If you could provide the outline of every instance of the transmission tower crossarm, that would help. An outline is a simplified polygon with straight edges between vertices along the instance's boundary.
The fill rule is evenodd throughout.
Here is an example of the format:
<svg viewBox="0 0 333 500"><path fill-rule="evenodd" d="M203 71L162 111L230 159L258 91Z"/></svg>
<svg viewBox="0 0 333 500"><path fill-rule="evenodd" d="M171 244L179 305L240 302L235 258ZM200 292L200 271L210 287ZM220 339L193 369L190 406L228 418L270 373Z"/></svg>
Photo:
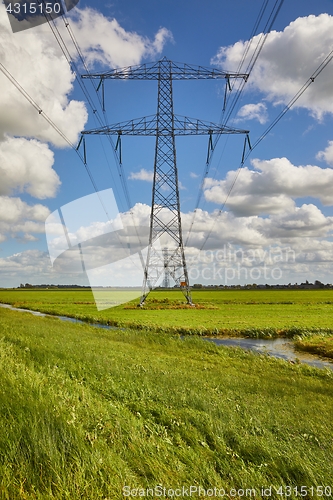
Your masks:
<svg viewBox="0 0 333 500"><path fill-rule="evenodd" d="M81 132L84 135L92 134L93 135L129 135L156 136L157 132L160 135L173 135L177 136L194 135L230 134L249 134L248 130L239 129L191 118L178 115L174 115L173 128L158 129L157 115L151 115L149 116L117 123L100 128Z"/></svg>
<svg viewBox="0 0 333 500"><path fill-rule="evenodd" d="M83 78L100 79L101 81L105 79L136 80L159 80L160 76L160 63L169 63L172 80L222 79L231 80L229 79L240 78L247 81L249 75L245 73L239 73L222 71L218 69L200 66L191 65L184 63L179 63L171 61L164 57L161 61L122 68L117 68L105 73L89 74L80 75Z"/></svg>
<svg viewBox="0 0 333 500"><path fill-rule="evenodd" d="M223 125L205 121L198 119L194 119L187 117L178 115L174 115L174 135L201 135L224 134L248 134L250 131L230 127Z"/></svg>
<svg viewBox="0 0 333 500"><path fill-rule="evenodd" d="M155 136L157 131L157 118L155 114L148 116L136 119L120 122L110 125L105 126L100 128L83 131L82 132L83 135L136 135L151 136Z"/></svg>

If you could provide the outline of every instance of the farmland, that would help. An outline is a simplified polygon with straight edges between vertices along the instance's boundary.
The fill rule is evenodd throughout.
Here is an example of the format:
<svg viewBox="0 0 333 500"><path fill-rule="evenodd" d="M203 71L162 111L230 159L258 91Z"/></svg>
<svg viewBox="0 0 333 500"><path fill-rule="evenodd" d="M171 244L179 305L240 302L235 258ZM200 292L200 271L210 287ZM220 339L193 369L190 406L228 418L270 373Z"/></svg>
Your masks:
<svg viewBox="0 0 333 500"><path fill-rule="evenodd" d="M332 407L332 371L314 369L304 365L292 365L276 359L239 350L218 347L195 336L186 336L182 341L178 336L141 330L101 330L86 324L69 324L52 317L38 318L28 314L0 309L0 428L6 431L0 434L0 499L102 499L115 500L123 498L123 487L150 488L160 485L169 489L196 485L207 489L217 487L226 491L252 489L260 499L260 488L272 488L271 498L280 498L275 489L303 486L308 493L305 498L333 498L328 488L324 494L321 486L332 487L333 438ZM300 497L293 492L287 497L294 499Z"/></svg>
<svg viewBox="0 0 333 500"><path fill-rule="evenodd" d="M9 303L17 307L30 309L52 314L68 316L90 322L98 322L116 326L127 327L152 331L182 334L215 335L238 335L267 338L277 336L294 338L298 349L308 350L317 354L333 357L333 290L277 290L193 291L193 300L197 307L192 308L185 306L182 294L177 291L156 291L150 294L145 307L141 309L137 307L138 300L102 311L97 311L92 293L89 289L75 290L36 290L0 290L0 302Z"/></svg>

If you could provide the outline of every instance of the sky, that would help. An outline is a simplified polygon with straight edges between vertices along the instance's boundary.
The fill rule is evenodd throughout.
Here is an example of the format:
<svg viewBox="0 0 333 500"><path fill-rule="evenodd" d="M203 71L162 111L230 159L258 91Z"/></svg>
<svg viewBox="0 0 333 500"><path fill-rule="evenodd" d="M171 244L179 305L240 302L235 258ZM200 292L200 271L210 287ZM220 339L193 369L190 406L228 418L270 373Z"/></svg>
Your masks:
<svg viewBox="0 0 333 500"><path fill-rule="evenodd" d="M178 62L236 72L242 60L241 72L246 72L256 47L265 41L233 110L231 105L242 80L237 81L228 95L226 112L222 115L225 87L224 80L175 81L173 85L174 113L216 123L228 116L227 126L248 131L253 150L246 150L246 161L241 165L244 141L244 135L222 135L216 144L201 193L200 186L206 167L208 137L177 137L176 142L183 234L191 284L300 283L307 280L333 283L333 61L317 76L316 71L333 49L333 0L308 0L284 1L267 37L265 35L275 0L237 0L227 2L222 0L118 1L81 0L68 14L68 27L60 17L54 22L65 45L66 58L49 24L13 33L4 6L0 4L0 63L44 113L39 113L4 74L0 74L0 287L16 287L23 283L48 283L107 284L104 267L110 253L104 245L102 256L93 250L96 239L84 248L91 267L76 269L74 261L83 257L65 251L62 266L50 258L50 246L58 243L57 225L64 223L54 215L68 213L66 223L75 215L77 228L70 228L74 244L105 235L110 220L91 221L83 208L101 203L95 192L104 191L110 195L113 224L132 227L133 237L136 227L142 228L143 240L135 249L145 248L150 212L155 143L152 137L122 137L122 182L114 153L106 136L86 135L87 169L75 149L83 131L98 128L97 114L104 117L100 107L101 95L88 79L81 79L80 74L106 72L114 68L153 62L165 58ZM116 81L105 81L105 116L109 124L155 114L157 109L157 81ZM125 280L116 284L140 285L143 276L134 257L122 269ZM269 130L274 121L313 74L314 80L286 114ZM266 7L260 22L256 23L265 3ZM57 131L45 119L45 115L56 125ZM73 43L73 38L80 50L81 60ZM128 192L127 198L123 188L125 182Z"/></svg>

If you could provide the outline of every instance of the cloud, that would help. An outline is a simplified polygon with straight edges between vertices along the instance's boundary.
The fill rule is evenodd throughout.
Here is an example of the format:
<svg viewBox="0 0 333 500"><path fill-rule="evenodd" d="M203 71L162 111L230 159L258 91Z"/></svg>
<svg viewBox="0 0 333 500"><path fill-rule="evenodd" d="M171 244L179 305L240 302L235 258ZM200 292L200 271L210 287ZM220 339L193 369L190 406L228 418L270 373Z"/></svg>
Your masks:
<svg viewBox="0 0 333 500"><path fill-rule="evenodd" d="M26 193L38 199L54 197L60 184L60 180L53 168L54 155L46 142L63 148L65 142L52 128L4 75L0 72L0 179L0 241L5 241L9 236L23 242L37 241L36 235L44 233L44 222L49 213L48 208L40 204L29 204L16 197L7 196L19 193ZM73 87L74 76L66 60L49 33L37 28L28 32L12 34L6 12L3 7L0 11L0 61L13 77L38 104L60 129L64 130L70 141L75 142L87 119L87 114L84 103L68 99Z"/></svg>
<svg viewBox="0 0 333 500"><path fill-rule="evenodd" d="M44 234L44 224L45 220L49 214L49 209L43 205L39 204L34 205L30 205L24 202L19 198L13 198L5 196L0 196L0 241L4 241L9 235L15 238L19 237L25 241L31 241L35 239L32 233Z"/></svg>
<svg viewBox="0 0 333 500"><path fill-rule="evenodd" d="M149 182L153 182L154 172L150 170L147 170L142 168L139 172L131 172L129 177L127 177L131 180L139 180ZM171 188L167 180L163 181L161 179L160 185L161 186L159 186L161 190L166 192L171 190ZM184 190L188 189L180 182L182 181L178 181L178 186L179 190Z"/></svg>
<svg viewBox="0 0 333 500"><path fill-rule="evenodd" d="M22 220L27 219L32 219L39 222L42 221L44 222L46 218L49 214L49 209L43 205L39 204L31 206L24 202L19 198L10 198L3 195L0 199L0 222L7 222L15 225L21 223Z"/></svg>
<svg viewBox="0 0 333 500"><path fill-rule="evenodd" d="M91 67L97 63L110 67L118 67L139 64L143 57L154 57L162 51L167 41L172 41L172 33L165 28L160 28L156 34L153 41L134 32L128 32L122 28L116 19L110 19L93 9L89 8L71 10L70 16L75 35L87 63Z"/></svg>
<svg viewBox="0 0 333 500"><path fill-rule="evenodd" d="M250 120L254 119L259 121L260 124L265 124L268 119L267 109L266 105L262 103L256 104L249 104L245 105L238 111L236 121L246 120Z"/></svg>
<svg viewBox="0 0 333 500"><path fill-rule="evenodd" d="M18 271L21 272L25 269L26 271L30 266L30 272L33 272L34 268L44 266L50 268L50 264L48 260L48 256L46 252L43 252L35 250L27 250L27 251L14 254L9 257L0 259L0 268L1 272L9 273Z"/></svg>
<svg viewBox="0 0 333 500"><path fill-rule="evenodd" d="M0 61L16 80L40 107L66 135L75 144L79 134L87 120L87 112L84 103L69 99L69 95L73 89L74 76L67 62L51 34L38 28L13 34L4 8L0 10ZM21 94L17 88L0 72L1 93L0 98L0 140L4 140L6 135L33 138L59 146L67 146L59 135Z"/></svg>
<svg viewBox="0 0 333 500"><path fill-rule="evenodd" d="M129 177L127 177L131 180L139 180L148 182L152 182L153 180L153 171L142 168L139 172L131 172Z"/></svg>
<svg viewBox="0 0 333 500"><path fill-rule="evenodd" d="M44 283L48 284L53 283L65 283L69 284L73 283L87 284L85 279L78 275L59 275L52 269L48 254L38 250L25 250L27 251L17 253L5 258L0 258L0 272L2 279L2 283L0 284L10 287L18 287L20 283L27 283L39 284Z"/></svg>
<svg viewBox="0 0 333 500"><path fill-rule="evenodd" d="M189 245L195 249L200 249L202 245L205 241L205 249L220 249L224 244L245 245L254 245L255 247L267 244L267 240L256 226L256 217L241 218L235 217L231 212L225 212L220 214L216 211L211 213L197 208L195 216L195 223L192 227L193 213L182 214L182 226L184 235L183 238L186 242L188 232L191 227L191 233L189 241Z"/></svg>
<svg viewBox="0 0 333 500"><path fill-rule="evenodd" d="M253 216L249 217L237 217L232 212L212 213L198 209L188 245L185 250L191 282L211 282L225 283L225 279L234 274L234 282L290 282L319 279L324 282L331 281L331 269L333 258L333 243L326 238L332 236L333 224L332 217L325 217L318 208L311 204L304 204L300 207L294 207L280 214L274 214L268 217ZM29 250L0 260L0 269L3 286L18 286L19 282L48 283L72 283L89 284L82 271L80 255L69 254L52 268L47 253ZM123 226L128 229L128 236L133 245L133 253L147 244L148 239L150 206L137 203L130 212L122 214ZM125 254L121 249L120 242L114 239L113 246L103 244L98 246L92 241L83 246L83 253L89 269L110 262L110 247L116 254L116 258L123 258ZM136 276L137 281L130 285L141 285L143 271L138 260L128 258L126 270L129 276ZM185 242L193 219L193 213L181 213ZM133 226L134 221L143 237L141 243L137 240L137 232ZM242 270L240 278L233 270L238 271L240 265ZM73 256L79 264L75 268ZM206 280L201 274L205 268ZM205 242L204 251L199 250ZM225 275L227 268L231 274Z"/></svg>
<svg viewBox="0 0 333 500"><path fill-rule="evenodd" d="M333 168L333 141L330 141L329 140L328 145L324 151L320 151L317 155L317 159L325 161L327 164L332 166Z"/></svg>
<svg viewBox="0 0 333 500"><path fill-rule="evenodd" d="M8 195L27 193L35 198L44 199L55 196L60 183L59 177L53 169L54 155L50 147L68 147L68 145L23 96L17 88L0 72L1 93L0 98L0 202L3 212L0 217L1 241L10 235L32 241L36 238L32 233L35 229L40 233L40 227L36 217L37 204L34 209L17 198L9 199ZM78 137L87 122L88 115L85 103L71 98L74 87L75 76L70 67L48 25L37 27L32 30L12 34L9 22L5 9L0 9L0 61L18 83L73 144L77 144ZM126 32L115 19L109 19L93 9L77 9L71 12L71 26L89 66L97 64L109 67L140 63L143 57L154 56L162 50L167 40L172 40L172 34L164 28L160 28L153 39L141 36L134 32ZM62 20L58 18L57 25L62 37L74 58L80 59ZM17 219L12 228L7 221L13 216ZM44 206L44 220L48 213Z"/></svg>
<svg viewBox="0 0 333 500"><path fill-rule="evenodd" d="M300 207L292 207L283 213L264 217L255 216L247 217L237 217L231 212L219 212L209 213L198 209L186 253L190 279L192 283L216 283L220 284L243 283L282 283L320 280L326 283L332 281L333 242L326 239L332 236L333 228L333 218L324 216L316 206L304 204ZM192 214L182 214L185 242L192 218ZM203 250L199 250L204 245Z"/></svg>
<svg viewBox="0 0 333 500"><path fill-rule="evenodd" d="M54 154L46 145L34 140L29 140L22 138L12 138L8 137L2 142L0 142L0 174L1 180L0 191L0 195L6 195L10 194L14 191L19 192L26 192L38 199L43 199L55 196L61 180L52 168L54 161Z"/></svg>
<svg viewBox="0 0 333 500"><path fill-rule="evenodd" d="M88 117L85 103L68 98L73 89L75 76L48 26L43 26L13 34L9 22L5 9L0 9L0 61L39 106L66 135L72 143L76 144L80 132L84 127ZM91 67L98 63L110 67L139 64L143 57L154 56L162 51L167 40L172 40L171 32L161 27L153 40L123 29L115 19L109 19L92 8L71 10L71 26L88 65ZM5 135L20 136L38 139L61 147L68 146L61 137L30 104L4 75L0 73L1 94L0 99L0 141ZM58 20L59 31L74 58L79 58L62 20Z"/></svg>
<svg viewBox="0 0 333 500"><path fill-rule="evenodd" d="M312 15L297 19L291 23L282 31L272 31L269 35L249 79L249 87L260 91L271 101L275 104L281 103L286 104L299 90L323 61L333 48L333 17L327 14L316 16ZM308 109L312 115L319 119L326 113L333 113L333 88L331 83L333 76L333 67L330 63L321 74L297 102L294 107L302 107ZM211 62L229 71L236 70L241 60L248 42L239 41L233 45L226 47L221 47ZM244 64L243 69L246 68L262 35L260 34L252 38L252 43Z"/></svg>
<svg viewBox="0 0 333 500"><path fill-rule="evenodd" d="M286 213L272 216L268 219L263 219L258 223L257 227L264 236L268 239L278 239L282 241L286 240L290 243L294 238L299 239L307 237L329 237L333 228L333 217L325 217L318 207L312 204L304 204L300 207L295 207Z"/></svg>
<svg viewBox="0 0 333 500"><path fill-rule="evenodd" d="M324 205L333 205L333 193L331 187L333 180L333 170L329 168L325 169L313 165L301 166L295 166L286 158L276 158L269 160L252 159L253 171L246 167L242 169L229 197L227 195L235 179L236 172L232 171L228 172L225 179L220 181L207 179L205 185L205 197L207 201L222 204L227 200L226 205L234 213L239 216L283 213L292 209L295 205L294 199L305 197L311 197L319 199Z"/></svg>

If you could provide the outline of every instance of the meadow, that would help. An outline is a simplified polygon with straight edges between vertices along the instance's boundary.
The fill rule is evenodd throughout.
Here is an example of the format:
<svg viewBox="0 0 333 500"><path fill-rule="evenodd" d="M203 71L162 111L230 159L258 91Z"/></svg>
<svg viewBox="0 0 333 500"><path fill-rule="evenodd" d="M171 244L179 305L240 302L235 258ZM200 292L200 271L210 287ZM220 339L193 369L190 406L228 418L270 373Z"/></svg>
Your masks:
<svg viewBox="0 0 333 500"><path fill-rule="evenodd" d="M54 317L37 318L30 314L0 309L0 498L7 500L25 499L114 500L124 498L124 485L138 494L157 485L172 490L183 487L217 488L226 492L224 498L246 498L261 498L261 488L270 488L272 499L303 497L307 499L333 498L332 464L333 460L333 372L298 364L293 365L277 359L240 350L215 346L195 336L181 336L144 330L101 330L90 325L65 323ZM173 499L171 492L162 498Z"/></svg>
<svg viewBox="0 0 333 500"><path fill-rule="evenodd" d="M294 339L297 348L310 351L317 354L333 358L333 289L306 290L194 290L192 296L196 307L185 306L182 294L178 291L155 291L150 294L144 308L137 307L138 300L101 311L97 311L93 295L90 289L61 290L17 289L15 290L0 290L0 302L9 303L17 307L26 308L52 314L68 316L90 322L97 322L122 327L180 334L245 336L267 338L280 336Z"/></svg>

